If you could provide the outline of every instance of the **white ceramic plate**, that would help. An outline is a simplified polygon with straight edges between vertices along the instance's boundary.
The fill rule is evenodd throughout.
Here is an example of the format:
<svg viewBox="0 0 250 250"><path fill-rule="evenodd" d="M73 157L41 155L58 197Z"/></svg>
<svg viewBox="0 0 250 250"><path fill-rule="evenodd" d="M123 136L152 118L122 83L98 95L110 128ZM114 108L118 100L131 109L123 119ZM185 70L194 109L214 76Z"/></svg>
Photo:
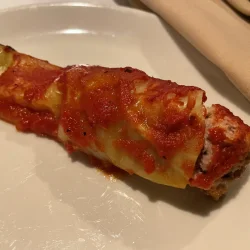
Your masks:
<svg viewBox="0 0 250 250"><path fill-rule="evenodd" d="M0 148L1 152L0 175L0 249L7 250L55 250L59 249L92 250L101 249L116 250L141 249L174 250L249 249L250 228L250 210L248 173L233 185L224 201L216 203L191 188L185 191L154 184L135 176L111 182L93 168L88 167L84 162L84 156L71 158L61 146L50 140L32 135L19 133L10 125L0 121ZM220 103L228 107L250 124L249 114L250 105L217 68L210 63L169 27L165 25L154 15L124 8L111 9L73 4L34 6L0 12L0 43L11 45L18 50L60 65L79 64L95 64L109 66L131 66L139 68L154 76L173 80L185 85L196 85L206 90L209 104Z"/></svg>

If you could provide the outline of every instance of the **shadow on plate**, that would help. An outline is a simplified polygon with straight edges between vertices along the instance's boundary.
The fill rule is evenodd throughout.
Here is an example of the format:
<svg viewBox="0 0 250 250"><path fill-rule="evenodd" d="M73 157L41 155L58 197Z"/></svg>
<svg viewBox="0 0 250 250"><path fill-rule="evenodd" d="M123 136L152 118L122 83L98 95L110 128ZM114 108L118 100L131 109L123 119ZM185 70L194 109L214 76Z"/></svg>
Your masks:
<svg viewBox="0 0 250 250"><path fill-rule="evenodd" d="M126 0L114 0L115 3L122 6L126 6L126 8L129 4L127 3L130 1Z"/></svg>
<svg viewBox="0 0 250 250"><path fill-rule="evenodd" d="M237 196L240 190L245 184L248 180L249 176L248 170L241 178L240 180L236 180L231 186L227 195L218 201L214 201L211 197L206 196L203 192L195 188L188 187L184 190L155 184L146 180L137 177L125 179L125 183L131 186L133 189L138 190L148 196L148 197L151 202L162 201L172 205L179 209L198 215L203 216L208 216L212 211L220 208L224 205L229 201Z"/></svg>
<svg viewBox="0 0 250 250"><path fill-rule="evenodd" d="M140 10L149 11L151 11L139 0L114 0L115 3L121 6L136 8Z"/></svg>
<svg viewBox="0 0 250 250"><path fill-rule="evenodd" d="M226 196L221 198L219 201L215 201L210 197L206 195L201 191L195 188L188 187L185 189L180 189L154 183L135 175L130 175L125 172L121 179L120 172L117 178L120 181L122 181L132 188L133 190L138 191L142 193L147 197L150 202L154 202L161 201L169 204L179 209L201 216L207 216L214 210L218 209L224 205L232 199L236 197L242 187L247 183L249 176L249 170L247 169L240 179L233 182L229 188L229 192ZM71 157L73 161L78 161L82 163L86 166L86 157L78 153ZM88 165L90 167L96 167L94 166Z"/></svg>

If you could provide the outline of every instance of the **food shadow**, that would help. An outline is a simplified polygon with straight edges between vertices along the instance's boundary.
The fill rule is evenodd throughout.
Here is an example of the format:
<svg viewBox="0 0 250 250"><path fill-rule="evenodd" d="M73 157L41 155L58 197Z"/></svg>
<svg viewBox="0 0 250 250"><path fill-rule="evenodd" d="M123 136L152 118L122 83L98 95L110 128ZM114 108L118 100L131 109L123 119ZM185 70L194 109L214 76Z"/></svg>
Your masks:
<svg viewBox="0 0 250 250"><path fill-rule="evenodd" d="M36 175L43 181L48 184L51 192L55 198L68 205L74 209L80 221L90 223L92 230L108 237L110 246L120 240L130 249L140 249L144 250L156 248L162 250L171 245L171 249L178 250L192 242L207 224L217 216L217 211L234 199L248 180L248 172L246 172L240 180L235 181L226 197L217 202L208 197L198 190L194 188L188 188L184 190L178 189L156 184L139 177L126 174L114 183L107 179L100 196L94 194L100 173L93 166L89 164L84 154L77 153L70 156L72 160L72 164L69 168L55 172L48 163L36 167ZM176 209L175 215L180 217L173 218L177 222L183 219L182 223L189 225L194 220L192 228L188 226L182 226L181 228L173 229L166 235L152 233L162 224L161 219L156 212L160 203L166 203L161 205L164 212L163 216L168 220L169 217L168 210L169 205L171 210ZM92 190L85 190L86 179L79 176L79 173L85 173L85 168L91 167L97 176L93 181ZM173 239L178 234L184 235L182 241L177 241ZM152 211L148 210L148 207L154 208L156 215L152 219ZM42 152L38 150L38 157L42 159L45 157ZM125 196L129 196L125 199L113 193L118 192ZM79 163L83 166L78 169L74 163ZM117 190L117 182L122 182L126 186L118 184ZM79 197L84 197L86 200L78 200ZM133 219L138 215L141 219ZM147 238L148 233L153 238ZM164 246L156 244L161 244L167 242ZM140 202L140 206L135 205Z"/></svg>

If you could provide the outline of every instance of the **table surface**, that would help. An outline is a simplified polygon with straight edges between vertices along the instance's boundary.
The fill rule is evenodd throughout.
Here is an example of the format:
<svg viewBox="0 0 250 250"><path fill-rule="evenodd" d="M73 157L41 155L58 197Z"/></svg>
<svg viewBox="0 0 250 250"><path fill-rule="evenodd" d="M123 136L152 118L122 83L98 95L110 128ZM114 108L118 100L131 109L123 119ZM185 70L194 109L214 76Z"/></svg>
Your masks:
<svg viewBox="0 0 250 250"><path fill-rule="evenodd" d="M62 0L0 0L0 8L5 8L14 7L27 4L35 4L53 2L53 3L58 2L70 2L70 0L68 1ZM81 0L73 1L71 0L73 2L82 2L86 3L95 4L106 6L114 6L116 5L129 6L129 4L128 0Z"/></svg>

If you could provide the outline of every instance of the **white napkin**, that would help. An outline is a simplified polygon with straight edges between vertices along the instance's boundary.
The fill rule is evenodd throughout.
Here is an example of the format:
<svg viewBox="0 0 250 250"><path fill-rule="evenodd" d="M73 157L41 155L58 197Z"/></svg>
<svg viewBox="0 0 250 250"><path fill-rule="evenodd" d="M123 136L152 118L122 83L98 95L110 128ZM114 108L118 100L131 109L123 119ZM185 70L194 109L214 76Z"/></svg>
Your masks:
<svg viewBox="0 0 250 250"><path fill-rule="evenodd" d="M158 14L177 30L181 34L195 47L205 56L222 70L235 85L248 99L250 102L250 24L242 19L227 7L225 9L225 3L219 0L141 0L141 2Z"/></svg>

